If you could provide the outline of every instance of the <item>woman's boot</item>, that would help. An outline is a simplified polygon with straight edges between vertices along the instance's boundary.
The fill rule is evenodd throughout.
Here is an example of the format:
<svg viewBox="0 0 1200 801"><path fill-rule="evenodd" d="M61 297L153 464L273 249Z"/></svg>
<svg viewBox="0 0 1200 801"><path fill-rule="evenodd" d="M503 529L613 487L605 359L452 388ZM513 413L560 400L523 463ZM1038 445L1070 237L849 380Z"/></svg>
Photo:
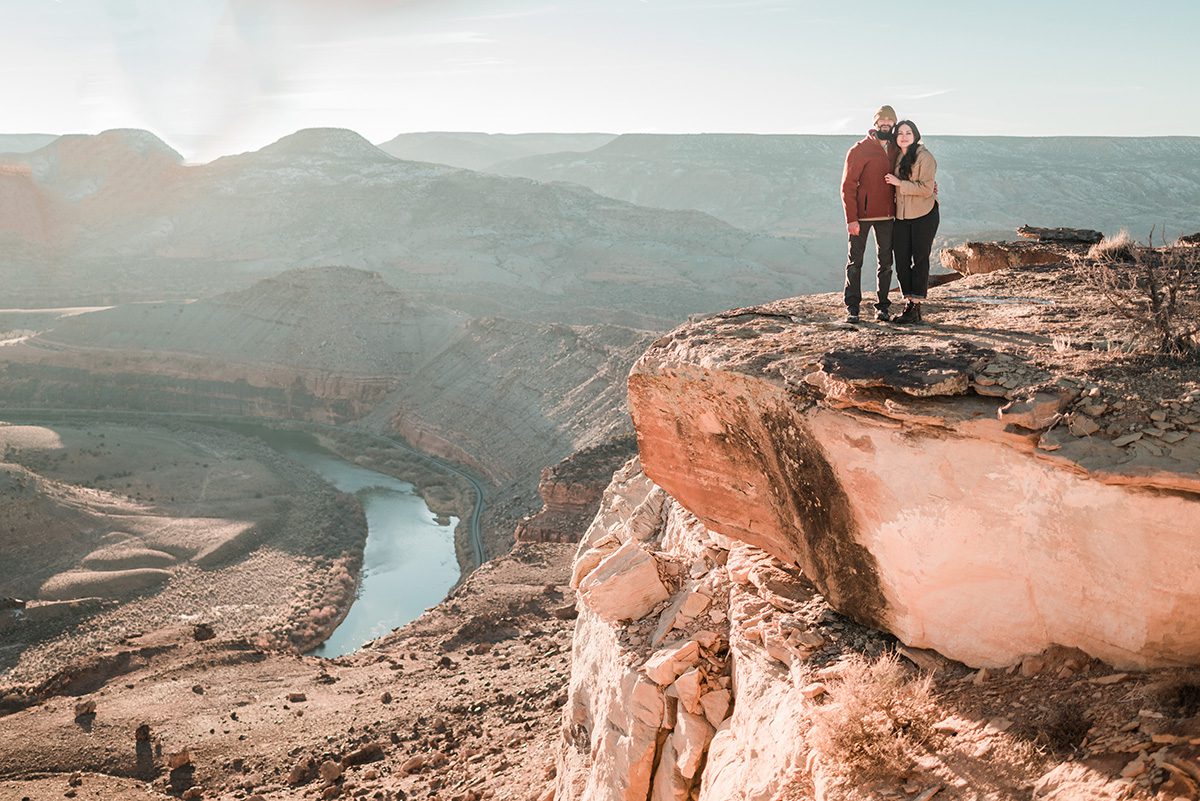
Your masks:
<svg viewBox="0 0 1200 801"><path fill-rule="evenodd" d="M914 324L920 322L920 305L908 300L902 312L898 317L894 318L893 322L900 324Z"/></svg>

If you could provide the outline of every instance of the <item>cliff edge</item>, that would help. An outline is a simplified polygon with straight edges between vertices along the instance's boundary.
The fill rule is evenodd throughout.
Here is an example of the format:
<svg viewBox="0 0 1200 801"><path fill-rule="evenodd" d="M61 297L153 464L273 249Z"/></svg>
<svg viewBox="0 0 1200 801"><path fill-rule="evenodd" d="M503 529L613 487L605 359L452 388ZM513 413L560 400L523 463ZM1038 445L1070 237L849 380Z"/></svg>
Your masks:
<svg viewBox="0 0 1200 801"><path fill-rule="evenodd" d="M553 797L558 801L725 801L759 799L1131 799L1200 797L1200 672L1200 589L1196 540L1200 527L1200 376L1193 367L1126 354L1124 322L1071 266L1062 262L971 276L939 290L926 315L935 325L841 324L840 297L796 298L692 321L654 342L630 373L629 390L640 455L616 473L579 548L572 577L579 608Z"/></svg>
<svg viewBox="0 0 1200 801"><path fill-rule="evenodd" d="M1122 322L1068 265L1042 265L963 279L945 290L928 313L937 323L909 328L883 324L847 328L835 322L840 304L832 297L795 299L732 312L682 326L654 343L630 373L630 403L645 473L711 530L758 547L803 570L837 610L862 623L891 632L907 645L930 648L973 666L1004 666L1054 644L1075 647L1118 667L1137 668L1200 662L1200 550L1200 371L1115 353Z"/></svg>

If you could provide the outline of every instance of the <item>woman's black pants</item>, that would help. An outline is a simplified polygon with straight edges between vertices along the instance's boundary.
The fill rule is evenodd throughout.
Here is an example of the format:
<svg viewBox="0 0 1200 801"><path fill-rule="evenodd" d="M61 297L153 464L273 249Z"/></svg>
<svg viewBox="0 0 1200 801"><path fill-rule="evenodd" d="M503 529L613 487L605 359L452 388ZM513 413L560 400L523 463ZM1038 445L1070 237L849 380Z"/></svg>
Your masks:
<svg viewBox="0 0 1200 801"><path fill-rule="evenodd" d="M924 216L908 220L895 219L892 242L897 277L905 299L920 299L926 298L929 278L931 249L940 221L939 206L935 203L933 209Z"/></svg>

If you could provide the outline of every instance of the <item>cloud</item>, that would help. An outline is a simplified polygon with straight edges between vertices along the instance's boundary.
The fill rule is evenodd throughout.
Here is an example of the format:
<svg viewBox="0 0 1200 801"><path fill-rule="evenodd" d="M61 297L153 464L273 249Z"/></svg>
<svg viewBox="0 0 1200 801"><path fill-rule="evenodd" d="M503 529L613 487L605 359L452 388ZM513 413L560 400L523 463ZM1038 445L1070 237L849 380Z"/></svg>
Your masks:
<svg viewBox="0 0 1200 801"><path fill-rule="evenodd" d="M908 86L893 86L885 88L885 92L897 100L921 100L946 95L954 90L947 88L941 88L933 89L928 87L907 85Z"/></svg>
<svg viewBox="0 0 1200 801"><path fill-rule="evenodd" d="M685 10L689 11L706 10L739 10L784 11L790 9L789 3L778 0L712 0L709 2L695 3L667 6L661 7L667 10ZM647 5L650 0L638 0Z"/></svg>
<svg viewBox="0 0 1200 801"><path fill-rule="evenodd" d="M432 47L489 44L497 43L496 39L476 31L459 30L412 34L387 35L350 38L332 38L319 40L302 46L310 50L363 51L375 49L380 50L408 47Z"/></svg>
<svg viewBox="0 0 1200 801"><path fill-rule="evenodd" d="M444 32L408 35L395 38L398 43L406 44L434 46L494 43L496 40L482 33L474 31L448 31Z"/></svg>
<svg viewBox="0 0 1200 801"><path fill-rule="evenodd" d="M481 22L525 18L550 14L560 10L560 6L554 5L549 5L542 7L517 11L488 14L475 15L457 18L453 21L462 22Z"/></svg>

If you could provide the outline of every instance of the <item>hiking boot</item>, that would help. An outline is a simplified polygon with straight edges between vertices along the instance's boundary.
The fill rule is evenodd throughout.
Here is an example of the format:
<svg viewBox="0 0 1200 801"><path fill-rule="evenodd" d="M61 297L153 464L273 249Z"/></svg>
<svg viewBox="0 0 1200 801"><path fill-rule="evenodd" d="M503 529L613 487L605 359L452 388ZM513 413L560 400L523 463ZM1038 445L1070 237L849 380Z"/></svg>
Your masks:
<svg viewBox="0 0 1200 801"><path fill-rule="evenodd" d="M876 313L875 320L879 322L887 322L892 319L887 309L879 309Z"/></svg>
<svg viewBox="0 0 1200 801"><path fill-rule="evenodd" d="M851 324L856 324L860 322L859 311L856 309L848 309L845 322Z"/></svg>
<svg viewBox="0 0 1200 801"><path fill-rule="evenodd" d="M894 318L894 322L900 324L915 324L920 322L920 304L914 303L910 301L906 305L902 312L898 317Z"/></svg>

